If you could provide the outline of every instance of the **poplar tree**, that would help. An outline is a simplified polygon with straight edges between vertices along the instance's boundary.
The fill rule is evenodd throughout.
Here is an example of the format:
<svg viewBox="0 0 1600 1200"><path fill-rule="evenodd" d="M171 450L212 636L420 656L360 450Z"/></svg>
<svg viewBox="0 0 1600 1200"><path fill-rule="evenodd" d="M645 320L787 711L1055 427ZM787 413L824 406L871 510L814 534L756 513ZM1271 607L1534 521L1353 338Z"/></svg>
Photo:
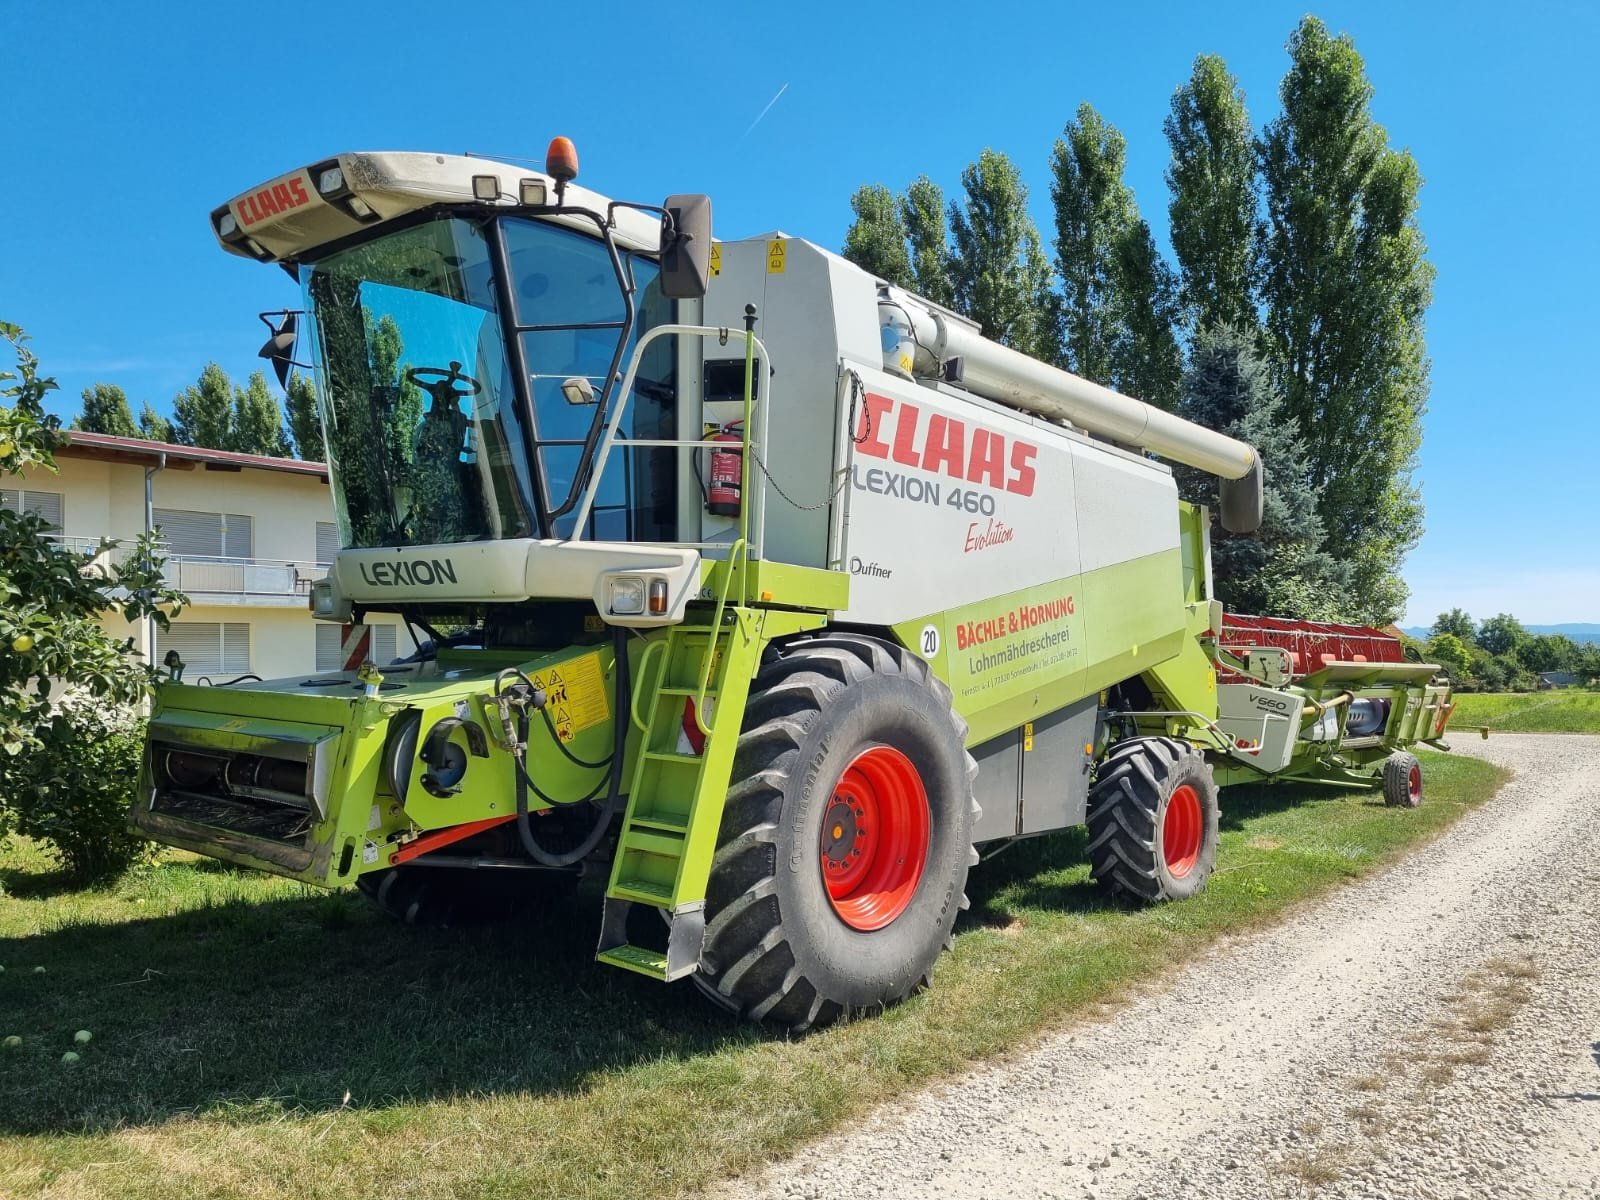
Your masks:
<svg viewBox="0 0 1600 1200"><path fill-rule="evenodd" d="M1333 37L1317 18L1306 17L1288 42L1292 63L1281 85L1282 115L1266 127L1258 146L1266 213L1260 235L1260 269L1268 351L1288 413L1305 438L1308 479L1316 491L1329 551L1351 564L1361 620L1388 623L1402 608L1407 591L1398 574L1402 559L1421 534L1422 504L1410 480L1429 386L1423 327L1434 275L1415 216L1421 175L1409 152L1393 150L1369 111L1373 90L1350 37Z"/></svg>
<svg viewBox="0 0 1600 1200"><path fill-rule="evenodd" d="M937 304L950 308L955 302L951 273L949 238L942 190L924 174L913 182L899 202L899 213L910 242L912 272L916 292Z"/></svg>
<svg viewBox="0 0 1600 1200"><path fill-rule="evenodd" d="M1027 211L1027 190L1015 165L1003 154L988 148L962 172L964 203L949 203L952 254L949 261L954 307L982 325L986 336L1034 357L1050 358L1056 336L1048 318L1051 274L1038 231Z"/></svg>
<svg viewBox="0 0 1600 1200"><path fill-rule="evenodd" d="M1051 157L1052 191L1056 228L1056 269L1061 279L1061 342L1056 357L1073 372L1167 409L1176 402L1181 371L1181 353L1176 339L1177 281L1170 267L1164 261L1125 181L1126 142L1122 135L1085 102L1055 144Z"/></svg>
<svg viewBox="0 0 1600 1200"><path fill-rule="evenodd" d="M1169 208L1171 239L1179 270L1181 303L1191 326L1198 330L1228 324L1239 330L1254 330L1259 322L1252 295L1251 274L1258 196L1254 140L1242 89L1219 56L1203 54L1195 60L1189 80L1175 92L1163 128L1172 153L1166 177L1172 196Z"/></svg>
<svg viewBox="0 0 1600 1200"><path fill-rule="evenodd" d="M233 413L228 442L223 448L242 453L288 458L291 448L283 427L282 413L263 373L255 370L250 376L246 387L234 389Z"/></svg>
<svg viewBox="0 0 1600 1200"><path fill-rule="evenodd" d="M314 385L308 376L296 372L290 376L286 392L286 411L289 430L297 457L307 461L326 461L326 455L322 427L316 404Z"/></svg>
<svg viewBox="0 0 1600 1200"><path fill-rule="evenodd" d="M82 392L83 409L80 416L73 420L70 429L133 438L141 436L123 389L115 385L96 383Z"/></svg>
<svg viewBox="0 0 1600 1200"><path fill-rule="evenodd" d="M219 365L213 362L206 365L196 384L175 396L170 440L181 445L219 449L229 449L232 431L233 411L233 387L227 375Z"/></svg>
<svg viewBox="0 0 1600 1200"><path fill-rule="evenodd" d="M856 218L847 232L842 252L844 257L870 273L900 287L913 287L912 262L907 249L908 231L901 219L898 200L888 188L882 185L863 185L851 196L850 204Z"/></svg>
<svg viewBox="0 0 1600 1200"><path fill-rule="evenodd" d="M154 410L148 402L143 405L139 419L139 434L145 439L159 442L172 443L176 440L172 422Z"/></svg>

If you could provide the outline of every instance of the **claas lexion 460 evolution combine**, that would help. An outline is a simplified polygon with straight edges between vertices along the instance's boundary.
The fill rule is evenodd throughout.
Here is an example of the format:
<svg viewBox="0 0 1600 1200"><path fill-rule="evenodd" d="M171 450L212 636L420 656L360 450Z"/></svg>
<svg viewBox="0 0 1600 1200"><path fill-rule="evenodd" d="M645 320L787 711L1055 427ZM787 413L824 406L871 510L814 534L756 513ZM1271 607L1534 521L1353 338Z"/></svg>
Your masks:
<svg viewBox="0 0 1600 1200"><path fill-rule="evenodd" d="M422 646L409 660L226 686L189 686L177 662L157 692L133 825L155 840L330 888L352 884L408 922L450 918L487 896L605 873L598 960L664 981L688 977L725 1009L798 1031L899 1001L924 985L955 924L978 848L1087 823L1093 876L1108 892L1156 902L1195 894L1214 867L1220 784L1290 778L1370 788L1405 806L1421 801L1421 772L1405 746L1444 735L1450 692L1380 631L1226 616L1211 595L1208 510L1181 503L1166 458L1219 476L1220 522L1247 533L1260 521L1263 467L1253 448L998 345L971 322L795 237L713 242L706 196L672 195L661 206L616 202L576 186L576 152L557 138L542 172L480 158L411 153L343 153L249 190L211 214L224 249L287 269L303 288L303 311L283 313L263 354L314 373L342 548L310 604L355 647L373 614L396 614Z"/></svg>

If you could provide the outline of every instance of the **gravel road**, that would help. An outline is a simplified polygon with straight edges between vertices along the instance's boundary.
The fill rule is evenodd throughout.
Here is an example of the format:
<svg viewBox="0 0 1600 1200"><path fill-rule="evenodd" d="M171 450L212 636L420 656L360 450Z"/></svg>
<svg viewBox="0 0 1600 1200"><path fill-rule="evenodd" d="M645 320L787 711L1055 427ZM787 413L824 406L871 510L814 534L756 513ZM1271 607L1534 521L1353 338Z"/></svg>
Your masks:
<svg viewBox="0 0 1600 1200"><path fill-rule="evenodd" d="M1270 931L1224 943L1155 992L1102 1021L1053 1036L1010 1063L977 1071L878 1112L848 1135L834 1135L757 1178L734 1182L716 1193L724 1200L807 1196L822 1200L1022 1197L1250 1200L1267 1197L1600 1198L1600 736L1503 734L1486 742L1458 739L1458 749L1510 767L1515 779L1441 841L1389 870L1343 890Z"/></svg>

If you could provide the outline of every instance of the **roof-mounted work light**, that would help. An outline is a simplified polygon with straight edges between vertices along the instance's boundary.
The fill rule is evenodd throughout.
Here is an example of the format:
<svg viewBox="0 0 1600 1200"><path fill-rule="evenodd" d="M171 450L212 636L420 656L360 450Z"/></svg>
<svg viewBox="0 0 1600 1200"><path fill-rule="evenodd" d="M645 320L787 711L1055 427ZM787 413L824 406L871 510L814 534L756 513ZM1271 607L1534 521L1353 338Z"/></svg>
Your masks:
<svg viewBox="0 0 1600 1200"><path fill-rule="evenodd" d="M500 192L498 176L493 175L473 175L472 180L472 187L474 198L479 201L486 202L494 202L499 198Z"/></svg>

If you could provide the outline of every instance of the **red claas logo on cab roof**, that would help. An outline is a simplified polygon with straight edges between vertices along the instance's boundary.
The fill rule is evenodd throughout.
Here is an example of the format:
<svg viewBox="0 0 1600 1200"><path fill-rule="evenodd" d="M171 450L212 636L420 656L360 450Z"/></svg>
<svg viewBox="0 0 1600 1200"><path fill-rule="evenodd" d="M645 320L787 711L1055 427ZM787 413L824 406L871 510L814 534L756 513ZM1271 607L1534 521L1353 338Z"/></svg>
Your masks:
<svg viewBox="0 0 1600 1200"><path fill-rule="evenodd" d="M938 412L925 415L916 405L869 392L856 434L859 453L1024 496L1032 495L1035 487L1037 446L1019 439L1008 439L1005 435Z"/></svg>
<svg viewBox="0 0 1600 1200"><path fill-rule="evenodd" d="M270 216L278 215L309 203L310 199L302 177L297 175L285 181L273 184L241 198L235 203L242 226L248 227L256 224Z"/></svg>

